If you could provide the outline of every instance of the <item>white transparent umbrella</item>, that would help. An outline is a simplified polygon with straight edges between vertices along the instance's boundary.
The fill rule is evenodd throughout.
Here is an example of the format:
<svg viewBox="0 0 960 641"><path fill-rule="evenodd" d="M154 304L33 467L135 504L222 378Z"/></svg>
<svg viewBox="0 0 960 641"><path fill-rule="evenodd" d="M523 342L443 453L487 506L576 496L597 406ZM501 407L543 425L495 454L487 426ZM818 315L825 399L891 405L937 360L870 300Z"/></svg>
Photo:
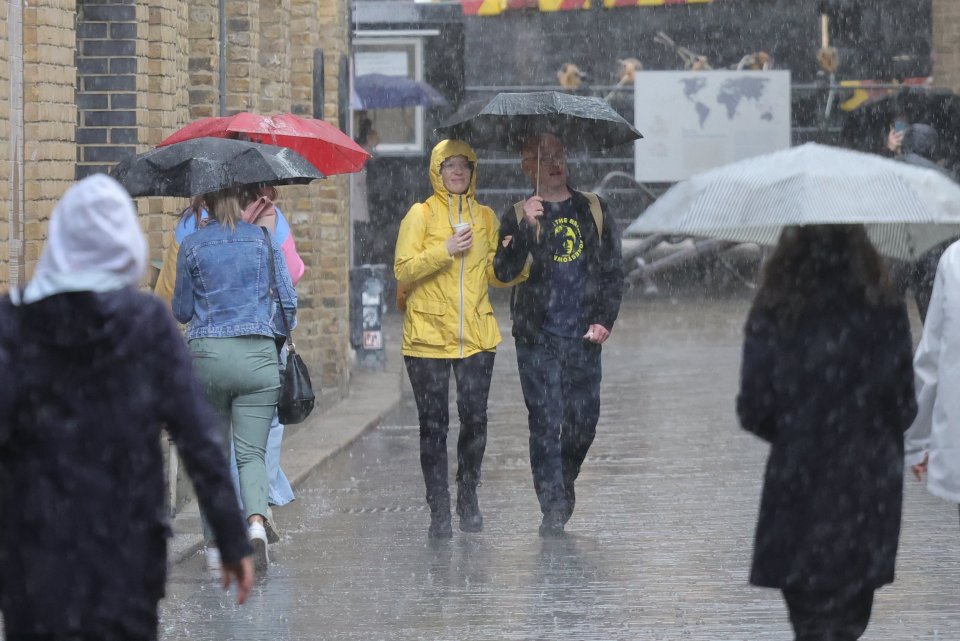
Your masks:
<svg viewBox="0 0 960 641"><path fill-rule="evenodd" d="M960 236L960 186L940 172L873 155L808 142L801 146L743 160L698 174L672 187L629 226L624 234L630 236L657 233L666 233L774 245L784 227L794 225L835 224L864 224L877 250L887 256L911 261L939 243Z"/></svg>

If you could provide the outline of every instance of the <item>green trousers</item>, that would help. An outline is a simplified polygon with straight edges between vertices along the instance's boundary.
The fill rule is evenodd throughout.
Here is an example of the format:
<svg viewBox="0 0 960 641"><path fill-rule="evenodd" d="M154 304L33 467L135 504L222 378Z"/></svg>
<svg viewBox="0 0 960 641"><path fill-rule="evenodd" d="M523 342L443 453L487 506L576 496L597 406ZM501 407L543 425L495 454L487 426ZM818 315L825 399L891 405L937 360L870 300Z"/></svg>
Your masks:
<svg viewBox="0 0 960 641"><path fill-rule="evenodd" d="M273 339L260 336L245 336L230 338L208 338L192 339L189 343L196 374L207 397L217 414L224 439L225 455L229 455L229 444L232 437L238 471L241 497L247 517L260 514L265 520L268 508L268 478L265 460L265 453L270 427L279 396L279 375L277 350ZM204 533L208 541L213 537L205 518Z"/></svg>

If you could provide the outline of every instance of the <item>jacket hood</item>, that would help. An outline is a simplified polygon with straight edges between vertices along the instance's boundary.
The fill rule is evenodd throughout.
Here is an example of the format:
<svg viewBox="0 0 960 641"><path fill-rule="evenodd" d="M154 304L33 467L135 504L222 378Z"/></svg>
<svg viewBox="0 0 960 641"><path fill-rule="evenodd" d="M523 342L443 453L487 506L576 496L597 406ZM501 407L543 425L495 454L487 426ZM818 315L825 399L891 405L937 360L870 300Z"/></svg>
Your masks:
<svg viewBox="0 0 960 641"><path fill-rule="evenodd" d="M49 223L48 238L33 276L24 293L24 302L31 303L59 293L82 291L105 292L136 285L142 280L146 272L147 248L133 202L127 192L113 179L103 174L97 174L82 180L68 189L54 209ZM17 305L20 293L13 290L11 297Z"/></svg>
<svg viewBox="0 0 960 641"><path fill-rule="evenodd" d="M932 126L925 124L919 123L910 125L905 132L901 145L902 152L905 154L914 153L929 159L935 158L938 144L938 135L936 130Z"/></svg>
<svg viewBox="0 0 960 641"><path fill-rule="evenodd" d="M449 198L459 194L450 194L444 186L440 173L440 165L447 159L454 156L464 156L475 166L471 174L470 184L465 195L469 198L475 198L477 170L476 166L477 158L476 154L470 145L460 140L443 140L435 146L431 154L429 173L431 183L435 194L444 203L448 202Z"/></svg>

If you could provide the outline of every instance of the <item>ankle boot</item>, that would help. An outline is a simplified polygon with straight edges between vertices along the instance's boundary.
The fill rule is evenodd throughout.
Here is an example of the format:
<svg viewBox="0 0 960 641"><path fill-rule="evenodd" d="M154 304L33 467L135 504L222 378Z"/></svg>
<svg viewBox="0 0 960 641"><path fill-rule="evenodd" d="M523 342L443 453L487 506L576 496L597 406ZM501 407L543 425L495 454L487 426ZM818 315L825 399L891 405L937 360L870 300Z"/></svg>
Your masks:
<svg viewBox="0 0 960 641"><path fill-rule="evenodd" d="M465 532L480 532L483 527L483 522L478 503L476 488L476 484L471 484L460 482L458 484L457 501L457 513L460 518L459 525L460 529Z"/></svg>
<svg viewBox="0 0 960 641"><path fill-rule="evenodd" d="M448 506L446 510L441 509L431 510L431 520L428 532L428 537L435 540L452 538L451 514Z"/></svg>

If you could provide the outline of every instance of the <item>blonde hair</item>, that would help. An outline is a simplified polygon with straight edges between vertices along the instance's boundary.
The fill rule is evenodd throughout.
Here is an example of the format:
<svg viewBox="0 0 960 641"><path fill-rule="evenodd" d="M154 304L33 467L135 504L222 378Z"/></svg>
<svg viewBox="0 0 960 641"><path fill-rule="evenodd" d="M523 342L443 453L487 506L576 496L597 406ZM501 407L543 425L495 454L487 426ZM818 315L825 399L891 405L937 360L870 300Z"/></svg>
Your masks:
<svg viewBox="0 0 960 641"><path fill-rule="evenodd" d="M237 221L242 219L245 195L244 190L241 186L240 188L230 188L206 195L205 200L210 217L234 231Z"/></svg>

